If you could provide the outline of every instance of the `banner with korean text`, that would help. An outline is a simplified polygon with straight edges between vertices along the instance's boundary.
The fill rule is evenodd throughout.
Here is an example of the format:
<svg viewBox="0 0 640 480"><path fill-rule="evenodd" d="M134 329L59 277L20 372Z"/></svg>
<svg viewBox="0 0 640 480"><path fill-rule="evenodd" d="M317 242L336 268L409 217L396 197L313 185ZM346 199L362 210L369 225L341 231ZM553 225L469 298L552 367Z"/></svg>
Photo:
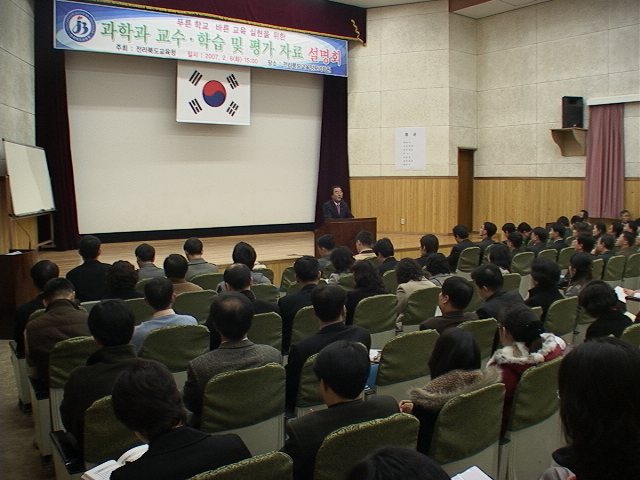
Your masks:
<svg viewBox="0 0 640 480"><path fill-rule="evenodd" d="M339 76L347 76L347 41L240 23L220 21L215 19L158 12L105 5L55 0L55 32L54 47L60 49L101 52L219 63Z"/></svg>

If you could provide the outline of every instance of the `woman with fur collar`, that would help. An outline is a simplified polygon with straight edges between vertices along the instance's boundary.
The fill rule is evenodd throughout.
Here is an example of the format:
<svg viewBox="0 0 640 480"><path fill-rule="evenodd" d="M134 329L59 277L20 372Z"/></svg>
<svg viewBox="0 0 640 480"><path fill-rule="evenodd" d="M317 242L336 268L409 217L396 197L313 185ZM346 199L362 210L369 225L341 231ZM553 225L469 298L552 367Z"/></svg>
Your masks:
<svg viewBox="0 0 640 480"><path fill-rule="evenodd" d="M551 333L544 333L543 324L529 307L523 304L509 304L499 314L499 334L503 348L497 350L489 361L487 366L496 365L502 371L502 380L505 385L505 402L503 413L502 435L504 434L509 417L516 387L522 375L526 369L534 365L540 364L561 356L567 344L560 338Z"/></svg>
<svg viewBox="0 0 640 480"><path fill-rule="evenodd" d="M414 414L420 421L420 427L417 445L417 450L423 453L428 454L437 418L440 411L449 400L461 394L467 393L501 381L501 374L497 367L490 367L485 370L480 369L481 364L480 351L472 332L453 327L445 330L436 342L429 364L432 380L422 388L413 388L410 392L411 400L402 400L399 405L402 412Z"/></svg>

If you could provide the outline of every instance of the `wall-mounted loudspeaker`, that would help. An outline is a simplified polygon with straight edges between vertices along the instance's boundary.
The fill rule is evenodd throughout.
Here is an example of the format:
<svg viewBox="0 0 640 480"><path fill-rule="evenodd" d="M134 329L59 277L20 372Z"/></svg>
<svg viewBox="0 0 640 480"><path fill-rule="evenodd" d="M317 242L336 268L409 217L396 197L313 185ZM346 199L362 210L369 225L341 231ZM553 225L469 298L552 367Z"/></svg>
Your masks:
<svg viewBox="0 0 640 480"><path fill-rule="evenodd" d="M562 99L562 128L570 128L574 127L579 128L583 128L583 97L563 96Z"/></svg>

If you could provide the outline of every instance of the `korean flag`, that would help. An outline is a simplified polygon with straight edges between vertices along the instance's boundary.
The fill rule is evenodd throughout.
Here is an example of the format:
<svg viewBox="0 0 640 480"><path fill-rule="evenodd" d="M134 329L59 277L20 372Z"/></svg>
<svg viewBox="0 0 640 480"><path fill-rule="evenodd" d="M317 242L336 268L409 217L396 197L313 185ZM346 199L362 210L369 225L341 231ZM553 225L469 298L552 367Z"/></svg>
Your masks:
<svg viewBox="0 0 640 480"><path fill-rule="evenodd" d="M177 97L176 120L179 122L242 125L250 125L250 67L200 62L178 61L177 80Z"/></svg>

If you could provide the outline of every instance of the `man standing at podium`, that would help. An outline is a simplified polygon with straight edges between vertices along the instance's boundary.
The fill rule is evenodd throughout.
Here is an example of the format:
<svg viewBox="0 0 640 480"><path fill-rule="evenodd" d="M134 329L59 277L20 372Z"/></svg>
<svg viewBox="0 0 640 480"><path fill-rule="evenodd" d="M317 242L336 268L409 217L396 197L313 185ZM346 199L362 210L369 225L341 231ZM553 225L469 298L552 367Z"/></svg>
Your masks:
<svg viewBox="0 0 640 480"><path fill-rule="evenodd" d="M323 214L324 218L353 218L353 217L346 202L343 201L343 192L341 186L333 186L331 190L331 200L330 200L323 204Z"/></svg>

